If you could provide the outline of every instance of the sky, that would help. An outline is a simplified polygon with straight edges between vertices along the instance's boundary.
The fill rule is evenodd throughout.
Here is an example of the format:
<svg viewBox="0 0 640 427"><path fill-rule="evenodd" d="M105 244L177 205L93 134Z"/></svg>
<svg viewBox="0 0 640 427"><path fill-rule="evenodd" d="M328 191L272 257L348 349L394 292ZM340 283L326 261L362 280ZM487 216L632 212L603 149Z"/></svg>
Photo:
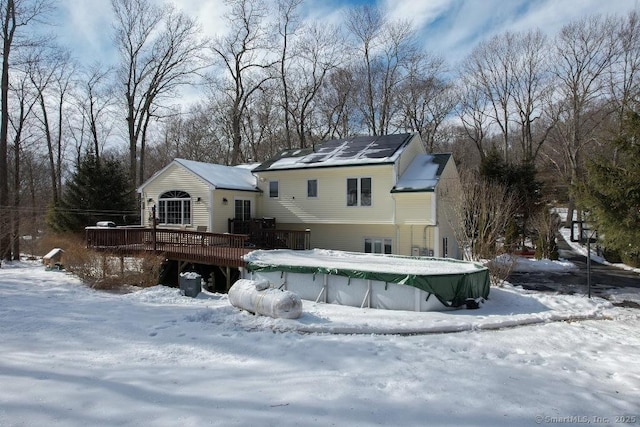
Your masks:
<svg viewBox="0 0 640 427"><path fill-rule="evenodd" d="M345 10L351 6L364 4L377 5L393 19L411 21L419 33L426 50L443 57L452 65L463 58L478 42L505 31L524 31L538 28L552 37L562 26L571 21L592 14L624 14L639 7L638 0L411 0L304 0L300 13L307 19L335 23L343 21ZM111 38L112 34L110 2L106 0L58 0L60 25L56 27L61 43L69 47L77 58L84 60L96 57L107 63L115 59ZM213 36L224 29L224 0L169 0L176 6L198 20L206 35Z"/></svg>

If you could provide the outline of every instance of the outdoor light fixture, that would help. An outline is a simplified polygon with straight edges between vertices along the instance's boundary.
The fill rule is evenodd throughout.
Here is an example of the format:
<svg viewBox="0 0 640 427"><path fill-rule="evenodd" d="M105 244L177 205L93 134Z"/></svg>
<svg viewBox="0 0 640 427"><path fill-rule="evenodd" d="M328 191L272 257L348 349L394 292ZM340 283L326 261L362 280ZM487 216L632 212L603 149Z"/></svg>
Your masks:
<svg viewBox="0 0 640 427"><path fill-rule="evenodd" d="M196 201L199 202L201 202L201 197L197 197Z"/></svg>
<svg viewBox="0 0 640 427"><path fill-rule="evenodd" d="M152 198L148 198L148 200L146 200L150 203L154 201L153 200Z"/></svg>
<svg viewBox="0 0 640 427"><path fill-rule="evenodd" d="M222 200L223 204L226 204L224 205L228 204L228 200L227 198L223 198Z"/></svg>

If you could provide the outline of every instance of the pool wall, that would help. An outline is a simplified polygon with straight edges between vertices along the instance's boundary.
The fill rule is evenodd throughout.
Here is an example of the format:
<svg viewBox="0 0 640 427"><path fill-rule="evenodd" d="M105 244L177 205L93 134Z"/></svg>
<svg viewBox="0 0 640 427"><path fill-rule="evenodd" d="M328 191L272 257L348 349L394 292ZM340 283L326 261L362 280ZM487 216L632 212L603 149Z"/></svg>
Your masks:
<svg viewBox="0 0 640 427"><path fill-rule="evenodd" d="M297 273L285 271L248 271L243 269L241 273L242 277L253 280L265 279L269 281L272 287L286 289L297 294L304 300L366 308L413 311L438 311L450 309L439 301L436 296L415 287L369 279L363 279L323 273Z"/></svg>

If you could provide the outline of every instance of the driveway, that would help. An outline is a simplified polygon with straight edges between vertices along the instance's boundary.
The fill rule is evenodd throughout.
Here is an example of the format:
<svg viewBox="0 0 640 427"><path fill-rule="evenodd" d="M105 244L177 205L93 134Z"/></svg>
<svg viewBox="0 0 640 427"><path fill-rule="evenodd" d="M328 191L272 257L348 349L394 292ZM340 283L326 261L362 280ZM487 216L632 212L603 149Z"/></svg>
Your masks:
<svg viewBox="0 0 640 427"><path fill-rule="evenodd" d="M522 286L525 290L548 291L571 294L575 293L588 294L587 261L586 257L575 252L567 243L562 236L558 233L558 243L560 258L566 259L576 265L575 269L562 272L545 272L545 271L525 273L513 272L507 280L512 284ZM613 289L628 288L636 288L640 293L640 273L635 272L608 265L599 264L592 260L591 265L591 291L592 295L606 297Z"/></svg>

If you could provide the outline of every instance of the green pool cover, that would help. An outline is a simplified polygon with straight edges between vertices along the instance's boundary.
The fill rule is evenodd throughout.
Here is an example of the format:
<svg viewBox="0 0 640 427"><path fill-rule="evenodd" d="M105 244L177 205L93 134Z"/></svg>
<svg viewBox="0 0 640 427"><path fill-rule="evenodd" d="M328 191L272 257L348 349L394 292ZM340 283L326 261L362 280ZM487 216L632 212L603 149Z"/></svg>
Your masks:
<svg viewBox="0 0 640 427"><path fill-rule="evenodd" d="M479 264L460 260L425 257L412 257L396 255L364 254L358 253L315 249L308 251L275 250L269 251L257 250L246 255L247 269L251 271L304 273L309 274L328 274L360 279L368 279L388 283L394 283L414 287L436 296L441 303L449 307L458 307L464 305L468 299L488 298L490 289L489 272L487 268Z"/></svg>

